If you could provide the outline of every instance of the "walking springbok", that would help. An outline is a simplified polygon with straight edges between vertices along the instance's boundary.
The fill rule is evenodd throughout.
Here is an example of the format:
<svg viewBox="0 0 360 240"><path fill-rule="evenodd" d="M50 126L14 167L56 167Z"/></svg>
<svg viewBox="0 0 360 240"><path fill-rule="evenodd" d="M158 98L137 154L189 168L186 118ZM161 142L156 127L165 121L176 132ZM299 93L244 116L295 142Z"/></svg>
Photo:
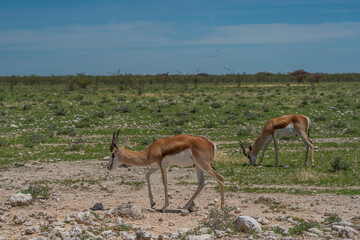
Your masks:
<svg viewBox="0 0 360 240"><path fill-rule="evenodd" d="M263 128L261 132L255 142L246 149L241 141L238 141L242 148L244 154L249 160L249 165L256 165L257 156L263 144L264 145L264 149L259 165L262 163L265 152L268 146L272 140L274 141L276 156L276 162L274 166L277 166L278 162L278 139L282 137L291 137L296 135L300 136L306 147L306 153L305 166L307 165L308 151L310 146L311 150L312 161L312 167L315 167L314 160L314 146L312 142L306 134L306 130L309 132L310 123L310 119L305 116L297 114L291 115L285 115L274 119L270 119Z"/></svg>
<svg viewBox="0 0 360 240"><path fill-rule="evenodd" d="M198 188L194 194L184 207L184 209L191 211L193 210L193 202L205 185L204 172L208 173L210 175L217 181L220 186L221 196L221 207L224 207L224 179L211 165L215 155L216 145L204 137L185 134L159 139L154 142L147 148L140 152L135 152L124 148L127 144L129 139L127 136L121 146L117 145L119 132L114 131L111 146L110 145L111 158L108 164L108 169L111 170L119 163L123 163L136 166L150 166L151 168L145 175L148 187L148 192L151 206L152 208L155 204L151 190L150 179L151 174L160 169L161 172L165 195L165 203L161 211L165 212L168 205L169 205L167 183L167 173L166 168L167 166L176 165L183 167L191 166L195 165L198 182Z"/></svg>

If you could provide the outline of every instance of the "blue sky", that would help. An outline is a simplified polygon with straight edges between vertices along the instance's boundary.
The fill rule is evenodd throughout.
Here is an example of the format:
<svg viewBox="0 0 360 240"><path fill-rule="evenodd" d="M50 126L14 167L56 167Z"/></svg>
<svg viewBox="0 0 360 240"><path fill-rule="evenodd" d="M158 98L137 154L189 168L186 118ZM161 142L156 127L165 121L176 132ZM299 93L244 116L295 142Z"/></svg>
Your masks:
<svg viewBox="0 0 360 240"><path fill-rule="evenodd" d="M303 69L310 72L341 73L360 72L360 0L295 0L291 1L273 0L181 0L136 0L132 1L98 0L61 0L2 0L0 4L0 76L13 75L62 75L79 73L105 75L112 74L119 70L123 73L142 74L155 74L164 72L190 74L201 72L216 74L229 73L229 69L234 72L254 73L264 71L276 73Z"/></svg>

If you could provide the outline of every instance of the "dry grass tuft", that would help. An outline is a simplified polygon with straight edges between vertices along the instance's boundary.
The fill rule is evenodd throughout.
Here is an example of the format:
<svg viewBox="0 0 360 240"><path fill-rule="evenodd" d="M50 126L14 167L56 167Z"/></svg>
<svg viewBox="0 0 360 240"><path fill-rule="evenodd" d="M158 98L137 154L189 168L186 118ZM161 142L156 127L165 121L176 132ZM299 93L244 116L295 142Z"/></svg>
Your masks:
<svg viewBox="0 0 360 240"><path fill-rule="evenodd" d="M314 170L310 169L303 168L299 171L301 172L296 173L296 177L300 182L313 181L317 181L319 178L317 174Z"/></svg>
<svg viewBox="0 0 360 240"><path fill-rule="evenodd" d="M217 150L216 153L214 160L214 162L218 162L233 163L237 163L242 162L242 160L238 160L240 159L233 157L235 156L228 155L222 151L221 150Z"/></svg>

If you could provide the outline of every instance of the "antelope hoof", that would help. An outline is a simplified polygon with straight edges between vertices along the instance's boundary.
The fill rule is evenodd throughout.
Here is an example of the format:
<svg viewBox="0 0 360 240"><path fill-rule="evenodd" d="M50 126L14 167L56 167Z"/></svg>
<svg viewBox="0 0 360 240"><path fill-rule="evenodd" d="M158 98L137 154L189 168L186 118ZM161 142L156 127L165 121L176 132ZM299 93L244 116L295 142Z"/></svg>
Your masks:
<svg viewBox="0 0 360 240"><path fill-rule="evenodd" d="M190 213L195 211L195 204L193 201L187 209Z"/></svg>
<svg viewBox="0 0 360 240"><path fill-rule="evenodd" d="M161 212L165 213L166 211L166 206L164 206L161 210Z"/></svg>
<svg viewBox="0 0 360 240"><path fill-rule="evenodd" d="M154 207L156 203L155 202L151 202L151 208L153 208Z"/></svg>

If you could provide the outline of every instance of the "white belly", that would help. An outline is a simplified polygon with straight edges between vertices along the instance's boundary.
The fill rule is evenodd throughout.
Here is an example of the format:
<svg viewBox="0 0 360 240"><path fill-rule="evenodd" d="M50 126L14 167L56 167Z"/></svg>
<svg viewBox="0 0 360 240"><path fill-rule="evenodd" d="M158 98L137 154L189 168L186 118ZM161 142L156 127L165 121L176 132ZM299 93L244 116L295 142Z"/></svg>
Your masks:
<svg viewBox="0 0 360 240"><path fill-rule="evenodd" d="M296 135L296 133L295 132L292 124L287 125L285 128L275 130L275 133L274 134L278 137L276 138L287 137L291 137Z"/></svg>
<svg viewBox="0 0 360 240"><path fill-rule="evenodd" d="M164 157L163 161L165 161L166 165L167 166L176 165L180 167L184 167L191 166L195 164L195 160L190 149L187 149L175 155L169 155Z"/></svg>

